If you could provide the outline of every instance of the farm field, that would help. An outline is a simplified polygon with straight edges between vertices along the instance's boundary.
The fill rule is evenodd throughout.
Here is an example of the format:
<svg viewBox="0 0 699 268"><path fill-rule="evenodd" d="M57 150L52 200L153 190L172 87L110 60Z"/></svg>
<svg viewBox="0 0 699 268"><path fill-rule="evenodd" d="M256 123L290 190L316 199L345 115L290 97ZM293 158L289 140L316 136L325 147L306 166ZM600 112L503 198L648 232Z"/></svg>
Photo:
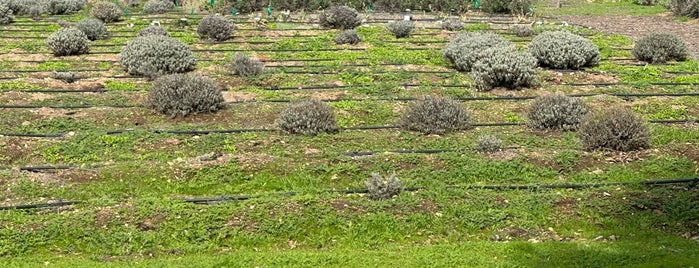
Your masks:
<svg viewBox="0 0 699 268"><path fill-rule="evenodd" d="M446 44L460 33L442 30L437 22L445 15L414 12L416 28L409 38L394 38L385 27L388 21L403 19L400 13L360 13L366 20L357 30L363 41L356 45L337 45L334 38L341 30L319 28L314 15L259 26L252 15L227 16L237 25L231 40L218 42L200 39L195 29L204 16L181 9L161 15L146 15L137 7L119 21L106 24L110 37L90 42L89 55L54 57L44 40L60 27L56 20L75 22L90 16L87 8L72 15L45 16L41 21L18 15L12 23L0 27L0 267L275 267L280 266L365 267L369 266L522 267L696 267L699 263L699 123L699 63L695 59L651 65L632 58L633 38L565 23L551 17L531 17L520 23L516 17L470 12L462 17L467 32L494 32L524 49L534 37L515 37L512 26L535 22L534 31L566 30L587 37L600 49L600 64L581 70L539 69L537 86L515 90L478 91L469 73L455 71L441 54ZM155 19L175 38L187 44L198 61L194 72L213 78L227 105L221 111L177 117L164 116L143 106L154 81L126 73L118 61L121 48ZM535 97L555 93L577 96L596 112L615 106L627 107L647 122L651 136L651 147L629 152L586 151L575 131L537 130L527 126L527 111ZM426 134L400 129L399 122L410 103L426 95L448 96L460 102L473 118L473 128L441 135ZM340 133L311 136L289 134L279 130L278 119L288 102L309 98L322 100L333 108ZM364 186L371 174L396 175L405 187L400 194L384 200L370 200ZM226 66L238 52L262 59L265 72L255 77L235 77ZM503 140L503 150L489 153L477 151L478 138L488 134ZM654 16L659 7L640 7L625 2L613 5L632 10L625 14ZM70 83L54 78L54 71L72 71L79 79ZM579 13L565 9L547 15L600 15L585 8ZM32 204L47 207L29 208L15 207ZM189 25L177 25L185 17Z"/></svg>

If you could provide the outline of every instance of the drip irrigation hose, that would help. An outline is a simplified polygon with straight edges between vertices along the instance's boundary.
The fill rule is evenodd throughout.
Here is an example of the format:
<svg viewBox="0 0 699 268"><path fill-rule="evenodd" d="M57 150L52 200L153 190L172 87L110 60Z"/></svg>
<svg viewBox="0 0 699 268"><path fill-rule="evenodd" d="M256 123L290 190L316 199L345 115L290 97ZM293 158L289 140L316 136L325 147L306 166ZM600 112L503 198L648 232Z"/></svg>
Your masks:
<svg viewBox="0 0 699 268"><path fill-rule="evenodd" d="M39 208L58 207L68 206L83 203L83 201L60 201L56 202L49 203L33 204L22 205L10 206L0 206L0 210L20 210L35 209Z"/></svg>

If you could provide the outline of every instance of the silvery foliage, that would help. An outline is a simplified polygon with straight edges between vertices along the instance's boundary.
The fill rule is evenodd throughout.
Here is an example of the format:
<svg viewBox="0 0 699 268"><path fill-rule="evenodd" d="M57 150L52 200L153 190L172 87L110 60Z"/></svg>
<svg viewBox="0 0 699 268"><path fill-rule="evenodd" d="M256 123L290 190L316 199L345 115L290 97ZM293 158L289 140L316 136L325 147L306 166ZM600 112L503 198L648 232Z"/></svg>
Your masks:
<svg viewBox="0 0 699 268"><path fill-rule="evenodd" d="M34 6L31 6L28 11L28 15L34 20L36 21L40 21L42 19L42 15L43 11L42 7L38 5Z"/></svg>
<svg viewBox="0 0 699 268"><path fill-rule="evenodd" d="M415 26L413 21L402 20L398 20L400 21L395 21L391 22L386 25L387 30L394 35L394 37L398 38L402 38L409 37L412 33L415 27Z"/></svg>
<svg viewBox="0 0 699 268"><path fill-rule="evenodd" d="M548 31L536 36L528 46L529 52L537 59L540 66L558 69L580 69L584 67L598 65L600 58L600 52L596 45L586 38L566 31Z"/></svg>
<svg viewBox="0 0 699 268"><path fill-rule="evenodd" d="M460 20L456 19L451 19L444 21L441 25L441 29L449 31L460 31L464 29L465 27L465 23Z"/></svg>
<svg viewBox="0 0 699 268"><path fill-rule="evenodd" d="M149 14L162 14L167 12L175 7L174 3L172 1L166 0L149 0L144 4L143 9L144 11Z"/></svg>
<svg viewBox="0 0 699 268"><path fill-rule="evenodd" d="M233 32L232 24L225 17L218 15L207 15L198 23L197 31L201 38L211 39L217 41L224 41L230 38Z"/></svg>
<svg viewBox="0 0 699 268"><path fill-rule="evenodd" d="M104 23L108 23L118 21L123 11L115 4L111 2L99 2L94 4L90 12L92 16L104 22Z"/></svg>
<svg viewBox="0 0 699 268"><path fill-rule="evenodd" d="M218 111L224 107L224 99L220 89L217 88L212 80L197 74L172 74L162 76L156 79L146 101L145 106L158 112L172 117L185 116L195 113L202 113Z"/></svg>
<svg viewBox="0 0 699 268"><path fill-rule="evenodd" d="M348 44L355 45L361 42L361 39L356 30L344 30L337 35L335 39L335 43L339 45L340 44Z"/></svg>
<svg viewBox="0 0 699 268"><path fill-rule="evenodd" d="M495 152L502 150L502 144L503 144L502 140L494 136L490 135L483 135L478 138L477 143L477 148L476 148L478 152L490 153Z"/></svg>
<svg viewBox="0 0 699 268"><path fill-rule="evenodd" d="M500 46L498 47L492 47L485 50L480 54L480 58L473 66L470 75L475 84L477 89L481 91L486 91L496 87L504 87L508 89L516 89L520 87L527 87L535 84L538 71L537 68L536 60L532 55L525 51L519 51L513 46Z"/></svg>
<svg viewBox="0 0 699 268"><path fill-rule="evenodd" d="M84 19L77 22L75 27L85 33L89 40L105 39L109 36L106 28L104 24L101 20L95 19L91 19L87 18L89 19Z"/></svg>
<svg viewBox="0 0 699 268"><path fill-rule="evenodd" d="M457 71L467 72L471 71L472 65L481 58L482 52L488 48L500 46L513 46L512 43L498 35L493 33L479 33L468 32L460 34L449 42L446 46L443 52L443 56L445 60L454 66Z"/></svg>
<svg viewBox="0 0 699 268"><path fill-rule="evenodd" d="M513 33L518 37L527 37L534 36L536 33L532 27L528 26L525 26L517 25L512 28Z"/></svg>
<svg viewBox="0 0 699 268"><path fill-rule="evenodd" d="M229 67L230 71L235 75L246 77L256 76L260 74L264 71L264 63L258 59L249 57L248 56L236 53L232 58Z"/></svg>
<svg viewBox="0 0 699 268"><path fill-rule="evenodd" d="M655 64L660 64L665 63L670 60L674 60L681 61L686 59L689 55L689 51L687 46L683 39L672 33L652 33L643 37L636 42L634 47L632 53L637 60Z"/></svg>
<svg viewBox="0 0 699 268"><path fill-rule="evenodd" d="M0 25L8 24L13 22L14 20L13 11L10 7L5 4L1 2L0 3Z"/></svg>
<svg viewBox="0 0 699 268"><path fill-rule="evenodd" d="M60 72L58 71L54 71L53 74L53 78L68 83L72 83L76 81L77 81L77 77L75 73L76 72L64 71Z"/></svg>
<svg viewBox="0 0 699 268"><path fill-rule="evenodd" d="M321 27L328 28L340 29L344 30L349 29L354 29L360 25L361 25L361 19L357 10L346 6L333 6L325 9L319 16L319 23Z"/></svg>
<svg viewBox="0 0 699 268"><path fill-rule="evenodd" d="M135 75L144 75L150 77L156 77L160 75L188 72L195 69L197 61L188 47L182 42L171 37L155 35L137 37L126 44L122 49L119 58L121 66L129 73Z"/></svg>
<svg viewBox="0 0 699 268"><path fill-rule="evenodd" d="M169 36L169 34L165 28L161 26L152 25L148 27L143 29L139 32L139 36L159 35L160 36Z"/></svg>
<svg viewBox="0 0 699 268"><path fill-rule="evenodd" d="M426 134L444 134L455 131L467 129L471 127L471 115L466 111L461 103L450 98L435 96L424 96L418 100L410 103L408 109L405 111L400 120L400 126L407 130L417 131Z"/></svg>
<svg viewBox="0 0 699 268"><path fill-rule="evenodd" d="M54 56L64 56L85 54L89 52L89 39L84 33L75 27L69 28L62 28L54 32L47 38L46 42L47 46L52 50Z"/></svg>
<svg viewBox="0 0 699 268"><path fill-rule="evenodd" d="M82 10L85 6L87 4L85 0L50 0L42 4L42 8L47 13L51 15L55 15L70 14ZM31 5L27 12L32 12L32 8Z"/></svg>
<svg viewBox="0 0 699 268"><path fill-rule="evenodd" d="M671 11L677 16L684 16L692 18L699 18L699 0L670 0L669 6Z"/></svg>
<svg viewBox="0 0 699 268"><path fill-rule="evenodd" d="M533 102L530 107L527 115L528 119L528 125L537 129L548 129L575 130L579 127L580 123L585 115L589 112L589 109L582 99L558 94L552 94L537 97Z"/></svg>
<svg viewBox="0 0 699 268"><path fill-rule="evenodd" d="M583 120L577 132L583 146L586 150L590 151L599 149L604 150L631 151L649 147L651 138L649 130L645 122L630 109L622 107L614 107L600 112L588 114Z"/></svg>
<svg viewBox="0 0 699 268"><path fill-rule="evenodd" d="M365 182L365 186L368 192L368 197L373 200L389 199L399 194L403 190L402 183L396 176L395 172L390 176L386 178L382 177L379 173L372 173L370 178Z"/></svg>
<svg viewBox="0 0 699 268"><path fill-rule="evenodd" d="M322 133L335 133L339 132L332 108L322 101L314 99L305 99L307 100L294 101L288 104L281 113L278 122L279 127L282 131L293 134L314 135Z"/></svg>
<svg viewBox="0 0 699 268"><path fill-rule="evenodd" d="M124 3L127 6L132 7L136 7L140 5L141 1L139 0L125 0Z"/></svg>

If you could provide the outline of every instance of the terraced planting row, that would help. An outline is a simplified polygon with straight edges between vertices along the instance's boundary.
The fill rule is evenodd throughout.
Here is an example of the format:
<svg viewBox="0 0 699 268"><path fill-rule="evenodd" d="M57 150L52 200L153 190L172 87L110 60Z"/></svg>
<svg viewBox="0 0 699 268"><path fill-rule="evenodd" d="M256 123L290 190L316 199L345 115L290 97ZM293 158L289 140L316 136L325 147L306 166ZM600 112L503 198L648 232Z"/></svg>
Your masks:
<svg viewBox="0 0 699 268"><path fill-rule="evenodd" d="M690 265L699 257L696 249L699 191L688 183L650 186L637 185L643 181L697 177L699 156L699 106L696 85L699 64L695 59L650 66L632 59L633 40L620 35L608 35L543 19L536 31L564 29L587 36L601 51L600 65L576 71L540 69L537 86L515 90L478 91L469 74L455 71L442 56L444 45L458 33L441 30L435 22L418 20L414 36L398 39L390 35L381 19L356 29L363 41L357 45L335 45L336 30L318 30L314 21L268 24L285 31L261 30L241 22L232 40L218 43L199 39L196 33L197 16L186 15L191 25L178 28L173 24L182 16L134 15L123 21L106 25L112 37L92 42L89 55L54 57L43 41L58 26L48 21L33 22L24 17L2 27L0 42L0 184L4 189L0 206L78 200L73 205L24 211L13 209L0 211L0 254L3 264L17 266L49 263L61 266L100 265L182 266L182 260L207 266L362 266L366 265L453 266L541 266ZM120 48L155 18L176 38L186 43L198 60L195 71L212 79L222 91L227 106L220 111L172 118L144 107L154 81L125 72L119 62ZM526 117L534 97L553 93L577 95L596 112L615 106L628 107L649 123L651 147L632 152L586 151L576 132L532 129ZM426 94L456 98L471 115L475 128L442 135L429 135L397 128L409 105ZM289 101L310 98L324 100L332 107L340 130L338 134L294 135L279 130L278 119ZM364 182L375 172L385 176L395 173L407 190L387 200L368 200ZM227 66L239 51L263 60L265 72L255 77L235 77ZM495 32L524 49L532 38L509 36L509 24L469 24L464 31ZM480 136L491 135L502 140L504 149L489 153L477 151ZM535 185L619 183L631 184L579 189L543 189ZM54 78L57 72L73 72L78 79L70 83ZM483 189L472 187L530 185L525 190ZM89 14L84 11L59 18L75 22ZM223 202L184 202L206 196Z"/></svg>

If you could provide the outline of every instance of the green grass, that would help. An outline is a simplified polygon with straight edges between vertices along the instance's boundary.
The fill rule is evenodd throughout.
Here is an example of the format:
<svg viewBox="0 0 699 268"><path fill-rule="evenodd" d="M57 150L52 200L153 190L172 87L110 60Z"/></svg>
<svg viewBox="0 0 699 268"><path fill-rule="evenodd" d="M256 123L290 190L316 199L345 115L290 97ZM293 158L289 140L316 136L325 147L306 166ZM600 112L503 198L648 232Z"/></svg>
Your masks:
<svg viewBox="0 0 699 268"><path fill-rule="evenodd" d="M535 6L537 12L543 15L590 15L594 16L605 15L620 15L651 16L667 12L669 11L660 5L650 6L635 5L632 0L611 1L607 0L597 0L593 2L581 1L571 1L573 2L561 1L562 7L561 9L555 8L551 2L542 2Z"/></svg>

